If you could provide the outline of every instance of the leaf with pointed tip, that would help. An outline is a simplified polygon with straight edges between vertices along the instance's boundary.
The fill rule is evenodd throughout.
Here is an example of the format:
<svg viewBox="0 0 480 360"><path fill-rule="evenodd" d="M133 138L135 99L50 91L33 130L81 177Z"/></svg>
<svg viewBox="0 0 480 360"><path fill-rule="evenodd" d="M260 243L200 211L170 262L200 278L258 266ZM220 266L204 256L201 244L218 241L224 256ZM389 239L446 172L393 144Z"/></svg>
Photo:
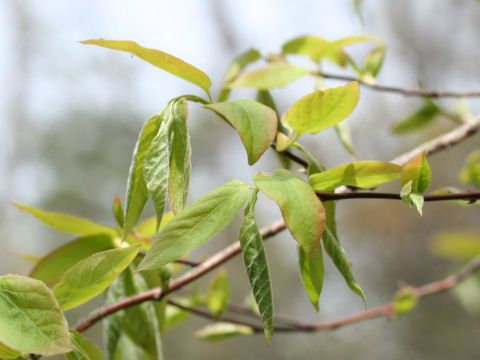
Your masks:
<svg viewBox="0 0 480 360"><path fill-rule="evenodd" d="M202 340L215 341L219 341L223 340L239 335L248 335L253 334L253 330L250 326L241 325L225 322L219 322L206 326L195 333L195 337Z"/></svg>
<svg viewBox="0 0 480 360"><path fill-rule="evenodd" d="M78 263L66 272L59 283L52 289L63 311L71 309L84 303L103 292L115 279L133 260L139 251L140 245L135 245L130 247L108 250L95 254Z"/></svg>
<svg viewBox="0 0 480 360"><path fill-rule="evenodd" d="M305 289L310 300L318 313L319 309L319 300L323 285L324 273L323 252L321 246L315 251L312 257L306 255L306 254L302 247L298 246L298 260L302 279Z"/></svg>
<svg viewBox="0 0 480 360"><path fill-rule="evenodd" d="M242 251L243 259L251 288L262 319L267 344L273 336L273 299L270 276L266 254L263 243L263 240L259 232L254 216L254 208L257 196L256 192L253 193L252 199L245 210L244 219L240 231L239 238Z"/></svg>
<svg viewBox="0 0 480 360"><path fill-rule="evenodd" d="M169 135L170 161L168 175L168 194L170 209L175 214L183 208L187 200L190 176L191 162L191 151L190 138L188 132L187 126L188 110L187 103L184 99L180 99L173 107L173 117L172 122L169 128Z"/></svg>
<svg viewBox="0 0 480 360"><path fill-rule="evenodd" d="M122 227L124 226L124 212L122 206L121 200L119 196L116 196L112 205L112 211L115 218L119 226Z"/></svg>
<svg viewBox="0 0 480 360"><path fill-rule="evenodd" d="M352 113L358 102L360 94L358 83L354 81L344 86L323 90L319 90L309 94L296 101L284 116L289 125L300 135L307 133L314 134L331 127L342 121Z"/></svg>
<svg viewBox="0 0 480 360"><path fill-rule="evenodd" d="M386 47L382 44L370 51L367 55L365 59L364 66L364 73L372 75L375 78L378 74L382 66L385 57Z"/></svg>
<svg viewBox="0 0 480 360"><path fill-rule="evenodd" d="M93 39L91 40L82 41L79 43L90 45L96 45L116 50L124 51L133 54L157 67L158 67L172 74L197 85L203 89L209 94L209 89L211 85L211 80L205 73L194 66L174 56L159 50L147 48L141 46L135 42L131 41L110 40L100 39Z"/></svg>
<svg viewBox="0 0 480 360"><path fill-rule="evenodd" d="M107 234L113 237L117 235L114 229L93 222L87 219L67 214L47 211L15 202L12 203L21 210L26 212L32 215L45 224L59 231L74 234L88 236L86 235L103 234Z"/></svg>
<svg viewBox="0 0 480 360"><path fill-rule="evenodd" d="M402 186L404 186L407 182L412 181L411 189L412 193L416 193L421 194L425 192L428 187L430 183L431 177L431 171L430 167L426 158L425 152L423 152L404 165L401 174L401 178Z"/></svg>
<svg viewBox="0 0 480 360"><path fill-rule="evenodd" d="M237 100L206 105L205 107L211 109L224 118L236 129L240 136L248 155L248 163L251 165L257 161L272 143L275 137L277 129L277 117L275 111L268 107L250 99L241 99Z"/></svg>
<svg viewBox="0 0 480 360"><path fill-rule="evenodd" d="M226 271L222 270L214 277L209 286L208 299L207 303L209 308L214 316L217 317L221 315L225 310L229 302L230 298L230 284L229 284Z"/></svg>
<svg viewBox="0 0 480 360"><path fill-rule="evenodd" d="M273 176L265 173L261 173L253 178L257 186L263 193L276 202L280 209L286 225L294 238L303 248L308 256L312 256L319 245L325 224L325 211L322 203L308 184L288 170L280 169L275 171Z"/></svg>
<svg viewBox="0 0 480 360"><path fill-rule="evenodd" d="M223 81L223 85L220 93L218 97L218 102L222 102L228 100L231 90L225 86L227 84L235 79L246 66L260 59L261 55L259 51L255 49L249 49L238 56L232 63L229 67Z"/></svg>
<svg viewBox="0 0 480 360"><path fill-rule="evenodd" d="M154 244L146 254L143 260L139 265L138 270L150 270L157 269L166 264L186 254L205 243L215 236L227 226L232 220L248 198L249 192L248 187L243 183L237 180L233 180L215 189L187 206L174 217L156 237Z"/></svg>
<svg viewBox="0 0 480 360"><path fill-rule="evenodd" d="M393 129L393 133L398 134L405 134L413 132L426 126L431 123L440 115L442 111L435 102L430 98L426 98L424 101L424 105L417 111L411 115L394 125Z"/></svg>
<svg viewBox="0 0 480 360"><path fill-rule="evenodd" d="M348 153L354 157L356 157L355 151L353 145L349 123L345 121L338 123L335 126L335 131L343 146L347 151Z"/></svg>
<svg viewBox="0 0 480 360"><path fill-rule="evenodd" d="M282 87L308 74L309 73L309 69L284 62L272 62L261 68L240 74L237 78L228 84L226 85L231 88L236 87L241 87L254 88L264 90L277 87Z"/></svg>
<svg viewBox="0 0 480 360"><path fill-rule="evenodd" d="M69 330L69 337L72 345L75 350L71 353L67 353L66 356L67 360L106 360L102 353L100 349L91 341L85 337L80 333L74 330Z"/></svg>
<svg viewBox="0 0 480 360"><path fill-rule="evenodd" d="M41 281L18 275L5 275L0 277L0 314L1 318L0 337L0 342L8 347L12 348L24 353L32 353L44 355L54 355L68 352L72 350L68 335L68 324L52 291Z"/></svg>
<svg viewBox="0 0 480 360"><path fill-rule="evenodd" d="M29 276L42 281L51 286L55 285L66 271L82 260L96 253L114 248L113 240L108 235L92 235L78 238L54 250L42 258L31 271Z"/></svg>
<svg viewBox="0 0 480 360"><path fill-rule="evenodd" d="M314 190L320 192L331 191L338 187L343 185L352 186L363 188L372 188L384 183L398 179L402 171L402 167L393 163L378 161L359 161L341 165L320 173L314 174L310 177L310 182Z"/></svg>
<svg viewBox="0 0 480 360"><path fill-rule="evenodd" d="M128 179L126 197L125 219L123 239L125 240L132 230L137 222L144 207L148 199L149 195L148 189L144 177L144 167L146 154L150 152L150 147L159 129L161 123L165 122L159 115L155 115L146 122L141 131L133 153Z"/></svg>

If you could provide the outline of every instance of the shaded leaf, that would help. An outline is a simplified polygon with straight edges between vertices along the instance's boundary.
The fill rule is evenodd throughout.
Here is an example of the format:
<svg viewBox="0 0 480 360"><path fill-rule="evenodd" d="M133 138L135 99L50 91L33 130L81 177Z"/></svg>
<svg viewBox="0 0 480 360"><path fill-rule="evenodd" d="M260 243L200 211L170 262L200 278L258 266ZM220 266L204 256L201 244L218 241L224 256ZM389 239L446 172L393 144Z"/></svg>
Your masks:
<svg viewBox="0 0 480 360"><path fill-rule="evenodd" d="M109 227L98 224L87 219L67 214L47 211L15 202L11 202L20 209L32 215L45 224L59 231L73 234L82 235L107 234L112 237L116 237L116 231Z"/></svg>
<svg viewBox="0 0 480 360"><path fill-rule="evenodd" d="M315 251L312 257L308 256L300 245L298 248L298 259L302 281L308 296L312 304L318 313L319 309L319 300L323 285L324 273L323 252L321 246Z"/></svg>
<svg viewBox="0 0 480 360"><path fill-rule="evenodd" d="M252 291L262 319L267 344L273 336L273 299L270 276L266 254L263 243L263 240L259 232L254 215L254 208L258 192L254 192L251 201L245 210L244 219L240 231L239 237L243 259Z"/></svg>
<svg viewBox="0 0 480 360"><path fill-rule="evenodd" d="M121 200L119 196L116 196L112 205L112 210L115 220L116 218L117 224L121 227L125 226L124 225L124 209L123 211Z"/></svg>
<svg viewBox="0 0 480 360"><path fill-rule="evenodd" d="M22 354L18 351L11 348L1 343L0 344L0 358L5 359L23 359L22 356Z"/></svg>
<svg viewBox="0 0 480 360"><path fill-rule="evenodd" d="M337 135L345 149L346 149L348 153L354 157L356 156L355 151L353 147L353 140L352 142L350 127L346 121L342 121L344 122L337 123L335 126L335 130L337 134Z"/></svg>
<svg viewBox="0 0 480 360"><path fill-rule="evenodd" d="M225 310L229 302L230 298L230 284L229 284L226 272L222 270L214 277L209 286L208 300L207 302L209 308L215 317L220 316Z"/></svg>
<svg viewBox="0 0 480 360"><path fill-rule="evenodd" d="M182 322L190 313L190 312L182 309L178 307L170 305L167 305L166 310L166 322L165 327L167 330L172 328L176 326ZM175 298L175 301L185 306L190 307L194 306L196 304L189 298Z"/></svg>
<svg viewBox="0 0 480 360"><path fill-rule="evenodd" d="M424 127L434 121L438 115L440 115L442 111L431 98L426 98L424 101L424 105L417 111L411 115L397 123L393 128L393 132L397 134L404 134L412 132Z"/></svg>
<svg viewBox="0 0 480 360"><path fill-rule="evenodd" d="M105 358L99 348L95 344L78 332L74 330L69 330L69 337L74 349L74 352L66 354L67 360L104 360Z"/></svg>
<svg viewBox="0 0 480 360"><path fill-rule="evenodd" d="M133 261L139 250L140 245L135 245L130 247L108 250L95 254L78 263L66 272L59 283L52 289L63 311L71 309L84 303L103 292L128 265Z"/></svg>
<svg viewBox="0 0 480 360"><path fill-rule="evenodd" d="M139 266L138 270L148 270L157 269L166 264L188 253L208 241L215 236L228 225L248 198L249 192L248 187L240 181L234 180L219 187L187 206L174 217L156 237L154 244L146 254Z"/></svg>
<svg viewBox="0 0 480 360"><path fill-rule="evenodd" d="M170 73L197 85L209 93L209 89L211 85L211 81L205 73L192 65L170 54L157 50L143 47L132 41L107 40L101 39L93 39L91 40L81 41L82 44L87 44L96 45L116 50L124 51L133 54L146 61Z"/></svg>
<svg viewBox="0 0 480 360"><path fill-rule="evenodd" d="M320 173L315 174L310 177L310 182L314 190L319 192L332 191L336 188L343 185L352 186L363 188L373 188L383 183L395 180L399 178L402 171L402 167L393 163L378 161L359 161L341 165Z"/></svg>
<svg viewBox="0 0 480 360"><path fill-rule="evenodd" d="M309 73L309 69L284 62L272 62L261 68L240 74L237 78L228 84L226 85L230 87L246 87L260 89L264 90L277 87L282 87L308 74Z"/></svg>
<svg viewBox="0 0 480 360"><path fill-rule="evenodd" d="M253 334L253 330L251 327L247 326L224 322L219 322L206 326L195 333L195 337L202 340L215 341L219 341L223 340L239 335L248 335Z"/></svg>
<svg viewBox="0 0 480 360"><path fill-rule="evenodd" d="M459 229L457 230L443 231L435 235L431 241L431 249L436 256L442 257L447 259L464 261L465 260L469 260L479 255L480 255L480 231L472 229Z"/></svg>
<svg viewBox="0 0 480 360"><path fill-rule="evenodd" d="M464 183L471 184L477 188L480 188L480 150L475 150L469 154L465 162L460 174L460 180Z"/></svg>
<svg viewBox="0 0 480 360"><path fill-rule="evenodd" d="M286 224L289 230L298 243L303 247L308 256L312 256L319 245L325 224L325 213L323 205L309 185L304 181L289 171L283 169L279 169L275 171L273 176L265 173L261 173L253 178L257 186L263 193L276 202L280 209Z"/></svg>
<svg viewBox="0 0 480 360"><path fill-rule="evenodd" d="M54 250L42 258L31 271L28 276L41 280L50 286L55 285L61 278L66 271L82 260L96 253L114 248L113 240L108 235L94 235L92 236L80 237Z"/></svg>
<svg viewBox="0 0 480 360"><path fill-rule="evenodd" d="M205 107L209 108L217 113L227 120L236 130L240 136L248 155L248 163L251 165L257 161L272 143L275 137L277 128L277 117L275 111L268 107L250 99L240 99L232 101L207 105Z"/></svg>
<svg viewBox="0 0 480 360"><path fill-rule="evenodd" d="M0 342L4 345L24 353L32 353L44 355L51 355L65 353L72 350L68 336L68 325L59 305L50 289L41 281L18 275L5 275L0 277Z"/></svg>
<svg viewBox="0 0 480 360"><path fill-rule="evenodd" d="M358 102L360 93L358 83L352 82L344 86L316 91L303 97L294 103L284 116L289 125L300 135L307 133L316 133L333 126L342 121L352 113Z"/></svg>

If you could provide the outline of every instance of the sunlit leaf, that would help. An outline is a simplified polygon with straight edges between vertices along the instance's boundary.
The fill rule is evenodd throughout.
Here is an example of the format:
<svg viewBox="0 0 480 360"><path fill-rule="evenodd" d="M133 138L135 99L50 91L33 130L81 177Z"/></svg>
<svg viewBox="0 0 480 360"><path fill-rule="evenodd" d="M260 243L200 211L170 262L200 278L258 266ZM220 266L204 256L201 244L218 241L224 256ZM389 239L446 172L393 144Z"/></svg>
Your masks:
<svg viewBox="0 0 480 360"><path fill-rule="evenodd" d="M357 82L352 82L344 86L316 91L303 97L299 100L295 102L285 115L286 120L291 127L300 135L307 133L316 133L333 126L342 121L352 113L358 102L360 94L359 87Z"/></svg>
<svg viewBox="0 0 480 360"><path fill-rule="evenodd" d="M384 59L386 50L386 48L384 45L380 45L376 47L368 53L365 59L364 68L364 72L371 75L376 78L383 64Z"/></svg>
<svg viewBox="0 0 480 360"><path fill-rule="evenodd" d="M41 259L32 270L28 276L41 280L50 286L55 285L61 278L66 271L82 260L96 253L114 248L113 240L107 235L94 235L92 236L80 237L54 250Z"/></svg>
<svg viewBox="0 0 480 360"><path fill-rule="evenodd" d="M253 334L253 330L251 327L247 326L224 322L218 322L213 324L206 326L195 333L195 337L202 340L215 341L219 341L223 340L239 335L248 335Z"/></svg>
<svg viewBox="0 0 480 360"><path fill-rule="evenodd" d="M131 53L148 62L170 73L197 85L209 93L209 89L211 85L211 81L205 73L192 65L170 54L157 50L143 47L132 41L107 40L101 39L93 39L91 40L81 41L82 44L90 44L127 52Z"/></svg>
<svg viewBox="0 0 480 360"><path fill-rule="evenodd" d="M457 230L442 231L434 236L431 242L431 248L434 254L447 259L465 261L463 260L468 260L480 254L480 231L472 229L459 229Z"/></svg>
<svg viewBox="0 0 480 360"><path fill-rule="evenodd" d="M124 212L122 207L121 200L119 196L116 196L113 203L112 207L112 211L115 218L119 226L122 227L124 226Z"/></svg>
<svg viewBox="0 0 480 360"><path fill-rule="evenodd" d="M312 304L318 313L319 310L319 300L323 285L324 273L323 252L321 246L315 251L312 257L308 256L300 245L298 248L298 259L300 271L303 283L308 296Z"/></svg>
<svg viewBox="0 0 480 360"><path fill-rule="evenodd" d="M261 68L240 74L237 78L228 84L229 87L246 87L260 89L264 90L277 87L282 87L308 74L310 70L306 68L284 62L272 62Z"/></svg>
<svg viewBox="0 0 480 360"><path fill-rule="evenodd" d="M136 228L136 232L142 237L149 238L153 237L156 233L156 220L157 222L156 216L152 216L143 221L138 224ZM172 212L167 212L162 215L162 220L159 227L160 230L164 228L166 225L174 216Z"/></svg>
<svg viewBox="0 0 480 360"><path fill-rule="evenodd" d="M32 353L44 355L51 355L69 352L72 348L68 336L68 325L58 303L50 289L41 281L18 275L6 275L0 277L0 342L8 347L12 348L24 353Z"/></svg>
<svg viewBox="0 0 480 360"><path fill-rule="evenodd" d="M139 270L157 269L162 266L188 253L211 239L227 226L235 216L247 199L249 194L248 186L239 181L233 180L219 187L187 206L174 217L156 237L154 244L146 254L139 266Z"/></svg>
<svg viewBox="0 0 480 360"><path fill-rule="evenodd" d="M11 348L1 343L0 344L0 358L3 359L22 359L22 354L18 351Z"/></svg>
<svg viewBox="0 0 480 360"><path fill-rule="evenodd" d="M475 150L469 154L461 171L460 175L460 179L463 183L467 183L471 184L480 189L480 150Z"/></svg>
<svg viewBox="0 0 480 360"><path fill-rule="evenodd" d="M260 191L276 202L280 209L283 217L288 228L292 235L303 248L308 256L312 256L319 245L325 224L325 214L323 205L310 186L304 181L289 171L283 169L279 169L275 171L273 176L265 173L261 173L253 178Z"/></svg>
<svg viewBox="0 0 480 360"><path fill-rule="evenodd" d="M417 304L418 300L415 295L415 289L409 286L406 286L399 290L395 295L393 303L394 303L394 312L395 316L399 316L412 310Z"/></svg>
<svg viewBox="0 0 480 360"><path fill-rule="evenodd" d="M424 101L424 105L417 111L411 115L397 123L393 128L393 132L397 134L404 134L412 132L422 128L431 123L441 114L441 110L434 101L430 98L426 98Z"/></svg>
<svg viewBox="0 0 480 360"><path fill-rule="evenodd" d="M126 198L125 220L124 231L124 240L129 234L137 222L148 198L149 194L144 177L144 167L145 157L151 145L152 141L157 134L162 120L160 116L157 115L152 117L146 122L141 131L134 150L128 178Z"/></svg>
<svg viewBox="0 0 480 360"><path fill-rule="evenodd" d="M40 209L15 202L12 203L21 210L26 212L32 215L45 224L59 231L74 234L88 236L86 235L103 234L107 234L113 237L117 235L114 229L93 222L87 219L67 214L55 212L51 212Z"/></svg>
<svg viewBox="0 0 480 360"><path fill-rule="evenodd" d="M122 271L133 261L139 250L140 246L136 245L124 248L108 250L95 254L83 260L75 265L64 274L60 282L54 287L53 291L63 311L68 310L84 303L98 295L109 286Z"/></svg>
<svg viewBox="0 0 480 360"><path fill-rule="evenodd" d="M314 190L320 192L331 191L338 187L343 185L352 186L363 188L372 188L384 183L398 179L402 171L402 167L393 163L377 161L358 161L341 165L320 173L315 174L310 177L310 182Z"/></svg>
<svg viewBox="0 0 480 360"><path fill-rule="evenodd" d="M227 120L236 130L240 136L248 155L248 163L251 165L257 161L271 144L275 138L277 127L277 117L275 111L268 107L250 99L241 99L232 101L207 105L206 107L213 110Z"/></svg>
<svg viewBox="0 0 480 360"><path fill-rule="evenodd" d="M100 349L91 341L78 332L74 330L69 330L69 337L72 345L75 350L71 353L67 353L66 356L67 360L104 360L105 358L102 353Z"/></svg>
<svg viewBox="0 0 480 360"><path fill-rule="evenodd" d="M261 316L267 343L270 341L273 335L273 300L272 291L267 259L262 239L255 221L254 210L257 194L258 193L254 192L252 199L245 210L244 219L240 231L239 238L242 251L243 259L252 291Z"/></svg>
<svg viewBox="0 0 480 360"><path fill-rule="evenodd" d="M175 214L183 208L187 200L190 176L191 160L191 150L190 139L187 128L188 108L185 100L181 99L175 103L173 110L173 117L171 125L169 128L170 158L170 162L168 176L168 194L170 209Z"/></svg>
<svg viewBox="0 0 480 360"><path fill-rule="evenodd" d="M215 317L220 316L225 310L229 302L230 298L230 284L229 284L226 272L224 270L221 271L214 277L209 286L208 301L208 306Z"/></svg>
<svg viewBox="0 0 480 360"><path fill-rule="evenodd" d="M415 193L421 194L425 192L429 185L431 180L431 170L425 155L425 152L423 152L407 163L403 168L401 174L401 178L402 186L406 184L407 182L412 181L412 192Z"/></svg>

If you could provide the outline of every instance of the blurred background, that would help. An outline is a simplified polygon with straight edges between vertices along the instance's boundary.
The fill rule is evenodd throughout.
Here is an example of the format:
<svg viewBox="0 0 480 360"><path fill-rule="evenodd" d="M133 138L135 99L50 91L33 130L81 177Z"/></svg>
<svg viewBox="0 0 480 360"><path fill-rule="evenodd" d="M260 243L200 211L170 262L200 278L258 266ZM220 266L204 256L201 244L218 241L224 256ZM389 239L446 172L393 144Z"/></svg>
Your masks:
<svg viewBox="0 0 480 360"><path fill-rule="evenodd" d="M27 274L32 265L14 254L43 255L72 238L56 232L17 210L8 202L12 200L54 211L68 212L112 226L111 204L116 194L123 198L132 151L142 124L152 115L160 112L168 100L182 94L201 94L198 88L127 54L79 44L79 40L98 38L129 40L176 55L206 72L214 81L214 93L218 92L219 84L231 59L251 46L266 54L279 52L283 43L300 35L313 34L332 40L352 35L369 34L381 37L388 47L385 63L377 79L379 83L415 89L420 81L427 88L450 90L480 90L480 46L480 4L473 0L415 1L364 0L356 12L354 1L221 0L133 1L121 0L68 2L15 0L0 2L0 217L1 273ZM470 313L449 293L422 300L415 310L395 321L376 319L324 333L286 335L277 333L268 348L262 336L240 337L214 344L194 339L192 333L208 322L192 316L165 336L166 359L224 359L227 350L229 359L300 359L316 356L325 359L475 359L479 352L480 318ZM438 231L479 228L479 207L454 207L441 203L425 204L423 218L400 201L353 200L338 204L339 234L371 307L391 301L400 280L415 286L441 278L455 269L456 264L435 256L430 250L429 241ZM270 150L256 165L249 167L239 137L212 113L192 104L189 119L193 150L193 169L189 202L233 178L252 183L251 176L260 171L271 172L281 164ZM418 109L423 100L376 92L362 87L360 104L348 121L358 157L363 160L387 160L456 126L445 118L414 134L400 136L392 134L392 126ZM303 289L296 264L295 243L286 231L266 243L273 283L276 312L319 322L363 310L362 301L351 293L328 259L319 313L315 313ZM457 177L467 155L479 145L479 134L454 148L430 157L433 179L430 190L450 185L466 188ZM352 161L331 129L314 136L305 136L302 143L328 167ZM314 80L306 78L273 92L282 113L296 100L313 90ZM226 266L232 286L232 300L240 304L248 293L248 283L239 257ZM207 245L192 254L192 258L201 259L236 240L240 221L239 217L230 227ZM271 201L261 196L257 209L259 226L266 225L281 216ZM71 312L69 320L73 325L77 318L101 304L99 299ZM103 343L101 325L97 325L85 334L99 344ZM347 49L353 56L365 54L369 46L360 44ZM455 112L459 100L439 100L440 104ZM480 100L468 99L471 113L479 114ZM233 97L254 96L251 90L234 90ZM338 74L346 71L332 65L324 68ZM205 289L211 276L199 282L198 289ZM325 80L328 86L343 85L341 81ZM380 190L399 191L398 183ZM154 213L150 205L146 215Z"/></svg>

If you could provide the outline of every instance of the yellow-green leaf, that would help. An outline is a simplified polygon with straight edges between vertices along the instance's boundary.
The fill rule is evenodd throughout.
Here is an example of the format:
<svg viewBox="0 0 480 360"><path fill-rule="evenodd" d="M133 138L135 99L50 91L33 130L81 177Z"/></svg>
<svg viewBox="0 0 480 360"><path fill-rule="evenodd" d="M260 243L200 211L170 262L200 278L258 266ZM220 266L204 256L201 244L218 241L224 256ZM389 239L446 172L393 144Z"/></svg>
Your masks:
<svg viewBox="0 0 480 360"><path fill-rule="evenodd" d="M426 98L424 101L424 105L417 111L399 122L395 124L392 131L396 134L406 134L417 130L422 128L431 123L441 114L441 110L435 102L430 98Z"/></svg>
<svg viewBox="0 0 480 360"><path fill-rule="evenodd" d="M275 137L277 129L277 117L274 110L253 100L246 99L237 100L207 105L205 107L209 108L217 113L227 120L236 130L240 136L248 155L248 163L251 165L257 161L272 143Z"/></svg>
<svg viewBox="0 0 480 360"><path fill-rule="evenodd" d="M423 152L404 165L401 174L401 181L403 186L410 181L412 182L411 187L411 192L418 194L423 194L429 186L431 178L431 170L425 155L425 152Z"/></svg>
<svg viewBox="0 0 480 360"><path fill-rule="evenodd" d="M264 90L272 88L284 86L308 74L309 73L309 69L284 62L272 62L261 68L241 74L230 83L226 85L232 88L233 87L246 87L260 89Z"/></svg>
<svg viewBox="0 0 480 360"><path fill-rule="evenodd" d="M402 171L402 167L393 163L378 161L358 161L341 165L320 173L314 174L310 177L310 182L314 190L320 192L325 192L332 191L336 188L343 185L352 186L363 188L373 188L383 183L395 180L399 178Z"/></svg>
<svg viewBox="0 0 480 360"><path fill-rule="evenodd" d="M3 359L17 359L22 358L22 354L18 351L11 348L1 343L0 344L0 358Z"/></svg>
<svg viewBox="0 0 480 360"><path fill-rule="evenodd" d="M222 270L214 277L209 286L208 301L208 306L215 317L219 316L223 313L227 306L229 302L230 298L230 285L227 276L226 271Z"/></svg>
<svg viewBox="0 0 480 360"><path fill-rule="evenodd" d="M74 330L69 330L69 337L72 345L75 350L71 353L67 353L66 356L67 360L104 360L105 358L102 353L100 349L91 341L85 337L80 333Z"/></svg>
<svg viewBox="0 0 480 360"><path fill-rule="evenodd" d="M415 307L418 301L415 295L415 289L409 286L401 288L395 295L394 300L394 314L397 316L401 315L410 311Z"/></svg>
<svg viewBox="0 0 480 360"><path fill-rule="evenodd" d="M323 90L319 90L305 96L295 102L285 115L286 120L291 127L300 135L307 133L317 133L323 130L331 127L342 121L352 113L358 102L360 94L359 87L357 82L352 82L344 86Z"/></svg>
<svg viewBox="0 0 480 360"><path fill-rule="evenodd" d="M138 224L136 228L136 232L142 237L149 238L153 237L156 233L156 223L157 219L156 216L152 216L143 221ZM160 230L164 228L166 225L174 216L172 212L167 212L163 214L161 223L159 227Z"/></svg>
<svg viewBox="0 0 480 360"><path fill-rule="evenodd" d="M471 184L476 187L480 189L480 150L475 150L469 154L461 171L460 176L460 180L464 183Z"/></svg>
<svg viewBox="0 0 480 360"><path fill-rule="evenodd" d="M253 330L251 327L247 326L224 322L219 322L206 326L195 333L195 337L202 340L215 341L219 341L223 340L239 335L248 335L253 334Z"/></svg>
<svg viewBox="0 0 480 360"><path fill-rule="evenodd" d="M82 44L87 44L96 45L116 50L124 51L133 54L146 61L170 73L197 85L209 93L209 89L211 85L211 80L205 73L194 66L174 56L159 50L147 48L141 46L135 42L131 41L110 40L100 39L93 39L91 40L81 41Z"/></svg>
<svg viewBox="0 0 480 360"><path fill-rule="evenodd" d="M431 248L434 254L440 257L453 260L458 260L462 261L471 259L480 254L480 231L473 229L461 229L457 230L442 231L434 236L431 242Z"/></svg>
<svg viewBox="0 0 480 360"><path fill-rule="evenodd" d="M302 246L308 256L312 256L319 245L325 224L325 211L322 203L318 198L311 187L304 181L289 171L283 169L279 169L275 171L273 176L265 173L260 173L253 178L257 186L263 193L276 202L280 209L286 224L289 230L298 243Z"/></svg>
<svg viewBox="0 0 480 360"><path fill-rule="evenodd" d="M303 284L310 300L317 312L319 311L319 300L323 285L324 273L323 252L321 246L315 251L312 257L308 256L300 245L298 248L298 261Z"/></svg>

